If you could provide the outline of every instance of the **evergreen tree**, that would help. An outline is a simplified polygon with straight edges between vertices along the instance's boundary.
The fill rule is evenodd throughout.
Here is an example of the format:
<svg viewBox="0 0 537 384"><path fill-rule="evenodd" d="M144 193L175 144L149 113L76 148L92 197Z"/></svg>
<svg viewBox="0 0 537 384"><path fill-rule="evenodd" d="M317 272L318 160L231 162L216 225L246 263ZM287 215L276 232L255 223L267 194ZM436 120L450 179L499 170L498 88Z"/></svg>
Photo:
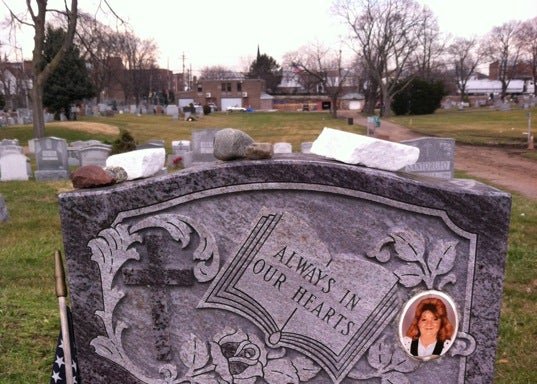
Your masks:
<svg viewBox="0 0 537 384"><path fill-rule="evenodd" d="M261 79L265 80L266 89L268 93L273 93L277 90L277 86L280 84L282 77L282 70L278 63L272 57L265 54L260 54L258 47L257 58L251 64L248 72L246 77L252 79Z"/></svg>
<svg viewBox="0 0 537 384"><path fill-rule="evenodd" d="M94 97L95 95L95 90L92 84L84 61L81 59L79 49L73 46L67 52L56 69L48 79L45 84L43 98L43 105L53 114L58 121L62 111L69 120L71 116L71 105L84 99ZM43 67L52 60L57 51L61 48L63 40L65 39L65 31L62 29L55 29L48 25L44 48L43 63Z"/></svg>
<svg viewBox="0 0 537 384"><path fill-rule="evenodd" d="M120 133L118 138L112 143L112 148L111 153L112 155L127 152L132 151L136 149L136 141L132 135L129 131L124 129L120 129Z"/></svg>
<svg viewBox="0 0 537 384"><path fill-rule="evenodd" d="M393 98L391 107L396 115L416 115L431 114L435 112L440 106L441 101L445 93L444 85L442 81L428 81L416 78L409 82L405 81L401 82L398 87L400 90Z"/></svg>

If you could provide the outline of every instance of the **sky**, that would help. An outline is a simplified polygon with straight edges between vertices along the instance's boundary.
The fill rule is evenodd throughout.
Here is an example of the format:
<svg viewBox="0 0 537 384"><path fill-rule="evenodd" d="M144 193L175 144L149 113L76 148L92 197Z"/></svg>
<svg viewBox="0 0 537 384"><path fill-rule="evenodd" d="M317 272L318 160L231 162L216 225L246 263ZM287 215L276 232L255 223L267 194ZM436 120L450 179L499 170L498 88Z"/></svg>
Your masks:
<svg viewBox="0 0 537 384"><path fill-rule="evenodd" d="M268 2L237 0L207 0L201 1L161 0L140 1L126 0L107 0L115 12L132 25L135 34L142 39L152 39L159 48L158 66L178 72L191 69L195 75L204 67L218 65L239 71L246 70L256 56L258 45L261 53L272 56L280 65L285 54L315 41L345 50L346 46L342 41L349 32L348 28L330 12L332 0L272 0ZM437 17L442 32L461 37L482 36L493 28L511 20L526 20L537 16L537 0L417 0L429 7ZM21 55L26 59L30 58L33 45L31 29L23 29L17 36L17 44L22 49L15 50L18 61ZM79 0L79 7L86 11L95 11L98 0ZM4 0L8 6L23 10L25 2L18 0ZM6 6L0 3L0 14L3 18L8 15ZM51 5L64 3L59 0L48 0Z"/></svg>

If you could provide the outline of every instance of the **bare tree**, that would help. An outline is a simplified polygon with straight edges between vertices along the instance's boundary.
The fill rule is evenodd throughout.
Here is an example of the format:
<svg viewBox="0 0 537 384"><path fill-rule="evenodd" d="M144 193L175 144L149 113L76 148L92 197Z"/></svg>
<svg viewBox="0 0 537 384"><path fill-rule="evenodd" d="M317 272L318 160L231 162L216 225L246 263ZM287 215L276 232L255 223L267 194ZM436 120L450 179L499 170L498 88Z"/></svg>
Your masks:
<svg viewBox="0 0 537 384"><path fill-rule="evenodd" d="M43 93L45 84L73 45L79 17L78 0L64 0L64 9L58 9L48 8L48 0L25 0L25 11L18 13L3 1L10 14L9 24L13 32L20 28L33 28L34 39L34 45L32 53L32 78L31 99L33 114L33 135L37 138L44 137L45 131L43 101ZM44 49L47 24L56 24L66 31L61 47L49 63L44 60ZM114 17L119 18L106 0L100 0L97 6L99 13L105 8L112 13Z"/></svg>
<svg viewBox="0 0 537 384"><path fill-rule="evenodd" d="M119 52L119 48L120 33L113 30L100 22L90 14L80 12L75 40L75 44L80 47L81 57L88 63L90 68L89 72L93 83L97 91L97 102L100 102L102 95L106 93L106 89L110 88L113 85L114 81L122 76L121 68L115 65L116 61L114 59L120 56Z"/></svg>
<svg viewBox="0 0 537 384"><path fill-rule="evenodd" d="M520 40L524 55L527 60L530 64L531 68L533 84L534 84L534 95L537 95L537 85L536 87L537 79L537 17L526 21L522 24L521 29Z"/></svg>
<svg viewBox="0 0 537 384"><path fill-rule="evenodd" d="M412 80L413 70L413 64L412 60L420 43L419 37L423 32L423 27L431 16L426 7L422 7L414 0L336 0L333 6L333 12L344 20L351 30L351 47L362 59L367 68L370 87L379 87L382 100L381 115L392 115L391 104L393 96L400 90L404 89L404 82L408 83ZM374 95L373 90L369 95Z"/></svg>
<svg viewBox="0 0 537 384"><path fill-rule="evenodd" d="M26 0L27 12L31 20L15 13L10 9L12 23L18 23L33 28L34 32L34 46L32 54L32 86L31 93L33 116L33 135L37 138L44 137L45 133L44 125L43 104L43 91L47 80L58 66L60 62L72 45L76 28L78 13L78 0L71 0L69 7L65 0L65 9L61 10L51 9L47 8L48 0ZM45 39L45 33L47 16L53 14L64 19L66 26L66 34L61 48L50 62L46 63L43 59L43 55Z"/></svg>
<svg viewBox="0 0 537 384"><path fill-rule="evenodd" d="M475 72L476 68L481 62L483 58L483 52L479 44L479 40L475 37L470 38L456 38L448 48L448 59L453 65L453 69L455 76L456 84L461 96L461 101L465 100L466 90L466 86L468 81Z"/></svg>
<svg viewBox="0 0 537 384"><path fill-rule="evenodd" d="M421 31L416 35L419 43L413 56L414 73L423 79L429 81L436 77L443 66L442 56L445 52L446 46L446 40L439 28L437 19L430 9L423 8L421 21L422 19Z"/></svg>
<svg viewBox="0 0 537 384"><path fill-rule="evenodd" d="M297 51L286 54L284 60L299 73L298 77L304 88L311 90L311 83L316 84L316 93L320 93L328 95L331 101L331 113L333 117L337 117L338 103L338 99L349 79L351 72L343 66L342 59L342 51L328 47L321 43L317 42L310 45L303 47Z"/></svg>
<svg viewBox="0 0 537 384"><path fill-rule="evenodd" d="M237 79L240 75L228 68L224 66L215 65L217 66L207 66L201 69L200 74L200 79L207 80L224 80Z"/></svg>
<svg viewBox="0 0 537 384"><path fill-rule="evenodd" d="M519 43L521 26L520 21L511 21L492 29L487 36L485 40L486 53L489 59L493 62L497 64L498 68L497 76L502 86L501 97L502 101L505 98L509 84L515 74L521 55L521 48Z"/></svg>
<svg viewBox="0 0 537 384"><path fill-rule="evenodd" d="M126 100L133 97L137 106L144 97L148 97L152 87L151 83L153 71L156 67L156 58L157 48L154 40L143 40L137 37L132 32L125 32L120 35L118 46L118 50L125 69L125 76L121 76L119 80L123 89Z"/></svg>

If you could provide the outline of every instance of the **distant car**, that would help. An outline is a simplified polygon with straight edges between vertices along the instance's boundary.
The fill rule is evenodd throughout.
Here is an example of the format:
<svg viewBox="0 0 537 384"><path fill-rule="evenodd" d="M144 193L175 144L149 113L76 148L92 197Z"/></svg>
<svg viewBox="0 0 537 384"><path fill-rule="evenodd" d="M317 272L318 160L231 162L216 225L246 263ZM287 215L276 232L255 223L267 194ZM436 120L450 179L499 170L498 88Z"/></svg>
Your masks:
<svg viewBox="0 0 537 384"><path fill-rule="evenodd" d="M246 112L247 110L246 108L235 105L236 106L230 106L226 108L227 112Z"/></svg>
<svg viewBox="0 0 537 384"><path fill-rule="evenodd" d="M218 108L216 104L212 102L210 102L207 104L210 108L211 112L219 111L218 110Z"/></svg>

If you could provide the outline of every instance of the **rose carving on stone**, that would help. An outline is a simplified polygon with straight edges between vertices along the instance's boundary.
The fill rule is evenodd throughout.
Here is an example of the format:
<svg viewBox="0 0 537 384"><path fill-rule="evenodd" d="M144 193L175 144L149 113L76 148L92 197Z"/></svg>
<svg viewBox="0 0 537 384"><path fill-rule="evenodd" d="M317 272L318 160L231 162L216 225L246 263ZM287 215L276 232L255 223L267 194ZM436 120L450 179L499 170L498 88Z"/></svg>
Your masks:
<svg viewBox="0 0 537 384"><path fill-rule="evenodd" d="M298 356L292 359L286 358L286 349L271 349L266 347L264 342L255 334L248 334L243 331L230 328L226 328L218 334L208 344L202 341L196 335L191 335L190 341L182 345L180 356L182 361L189 369L183 377L172 382L181 383L186 382L194 384L222 383L231 384L253 384L261 380L266 383L273 384L291 383L296 384L307 381L317 375L321 368L309 359L303 356Z"/></svg>
<svg viewBox="0 0 537 384"><path fill-rule="evenodd" d="M257 377L263 377L263 370L267 365L267 352L261 340L254 334L248 335L240 331L224 331L224 333L215 337L215 341L210 342L210 354L214 364L216 373L224 380L229 383L246 384L252 384L256 382Z"/></svg>

